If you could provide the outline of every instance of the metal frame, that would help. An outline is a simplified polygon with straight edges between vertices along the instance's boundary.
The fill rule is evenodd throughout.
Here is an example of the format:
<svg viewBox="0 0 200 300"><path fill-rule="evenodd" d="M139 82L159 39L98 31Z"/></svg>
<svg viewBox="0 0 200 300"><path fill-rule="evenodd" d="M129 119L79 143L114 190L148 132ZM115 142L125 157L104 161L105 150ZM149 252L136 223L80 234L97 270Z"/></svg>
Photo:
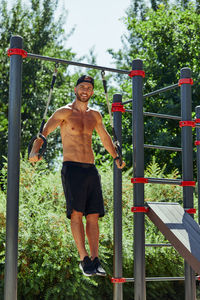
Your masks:
<svg viewBox="0 0 200 300"><path fill-rule="evenodd" d="M193 181L193 151L192 130L192 126L186 126L182 128L182 175L183 181ZM192 121L192 105L191 88L191 84L181 84L181 113L182 121ZM185 261L185 300L196 300L196 290L195 277L195 273L189 265ZM184 186L183 189L183 204L184 208L193 208L193 193L194 187ZM191 78L191 70L188 68L181 68L181 74L180 78Z"/></svg>
<svg viewBox="0 0 200 300"><path fill-rule="evenodd" d="M196 156L197 162L197 176L198 188L197 186L198 190L198 222L200 225L200 145L197 145L197 152ZM197 141L200 141L200 128L196 126L196 137ZM197 106L195 109L196 114L196 118L199 119L200 119L200 106Z"/></svg>
<svg viewBox="0 0 200 300"><path fill-rule="evenodd" d="M123 274L122 273L122 171L117 168L116 164L114 164L113 182L113 186L114 216L113 224L114 230L114 253L113 264L114 278L122 278ZM115 112L113 117L115 132L121 146L122 136L122 112ZM114 283L113 290L113 300L123 300L123 283ZM113 97L113 103L122 103L122 96L119 94L115 94Z"/></svg>
<svg viewBox="0 0 200 300"><path fill-rule="evenodd" d="M18 226L19 204L19 184L20 162L20 146L21 124L21 96L22 74L22 57L19 55L12 55L10 58L10 76L9 99L9 112L8 143L8 174L7 181L8 185L7 192L7 200L6 223L6 254L5 263L4 300L13 300L17 299L17 268L18 246ZM22 38L18 36L13 36L10 43L11 48L15 48L22 49Z"/></svg>
<svg viewBox="0 0 200 300"><path fill-rule="evenodd" d="M145 112L143 114L143 99L150 96L176 88L179 86L178 84L150 93L142 97L142 76L135 76L133 79L133 91L132 110L125 110L132 113L133 139L133 155L134 177L144 177L144 148L152 148L164 150L182 151L183 179L179 180L158 178L148 178L148 183L165 184L172 184L181 185L182 182L193 182L192 142L192 126L186 126L182 127L182 148L169 147L153 145L144 145L144 138L143 115L185 121L191 121L191 84L185 83L181 84L181 117ZM134 300L146 300L146 281L164 281L185 280L185 300L194 300L196 296L196 289L195 282L200 278L195 276L194 272L189 265L185 262L185 277L161 277L145 278L145 246L156 247L162 246L166 247L170 247L170 244L145 244L144 213L139 212L134 214L134 263L134 272L135 278L124 278L124 282L135 282L134 295ZM135 183L134 188L134 206L144 206L144 183ZM193 187L189 186L183 186L183 196L184 208L193 208ZM189 68L183 68L181 71L181 78L191 78L191 72ZM142 61L138 60L133 60L133 70L142 70ZM196 116L200 119L200 106ZM198 140L200 140L200 131L198 131ZM132 101L127 101L122 103L123 105ZM198 168L200 173L199 161L198 163Z"/></svg>
<svg viewBox="0 0 200 300"><path fill-rule="evenodd" d="M126 70L122 70L70 61L62 59L43 56L29 53L22 55L20 55L26 51L17 51L17 49L22 49L23 38L19 36L12 36L10 43L10 49L15 49L15 55L10 50L10 78L9 101L9 120L8 143L8 181L7 201L6 224L6 251L4 300L17 300L17 268L18 246L18 226L19 204L19 187L20 165L20 145L21 123L21 96L22 74L22 56L25 57L27 55L28 58L44 60L53 62L106 71L116 73L129 75L130 71ZM120 238L120 234L122 239L120 219L120 213L122 213L121 205L119 201L117 201L115 207L116 213L119 217L118 221L115 220L114 230L116 231L117 242L115 245L115 252L116 256L115 261L115 268L114 272L118 277L122 271L122 262L118 262L118 258L122 261L121 255L122 251L119 246ZM116 170L118 172L114 182L118 196L120 195L121 177L120 171ZM114 120L116 128L117 126L116 132L120 142L121 131L121 127L116 124L120 121L120 112ZM122 285L118 284L114 290L115 295L122 295ZM120 102L120 95L116 95L115 100Z"/></svg>
<svg viewBox="0 0 200 300"><path fill-rule="evenodd" d="M132 105L133 109L132 118L132 132L133 136L132 140L133 148L133 177L144 177L144 132L143 109L143 76L134 76L132 79L132 86L133 94ZM134 289L134 300L146 300L146 292L145 269L145 234L144 213L135 213L134 216L134 276L135 280ZM133 191L134 206L144 206L144 184L140 183L135 183ZM132 61L132 70L143 70L143 63L141 59L137 59Z"/></svg>
<svg viewBox="0 0 200 300"><path fill-rule="evenodd" d="M9 123L8 146L8 180L7 203L6 226L6 250L5 279L4 300L17 300L17 267L18 245L18 225L19 203L19 184L20 162L21 103L22 63L22 55L15 54L10 57L10 78L9 101ZM134 177L144 177L144 143L143 98L149 97L158 93L177 88L178 84L173 85L148 94L143 96L143 76L138 72L132 79L133 96L132 103L133 107L132 116L133 121L132 125L133 133L133 153ZM134 300L146 300L146 281L175 280L180 280L180 278L145 278L145 237L144 213L134 213L134 271L135 279L127 279L126 281L135 282L134 295ZM122 176L121 171L114 166L114 274L114 278L122 278ZM182 145L183 181L193 181L192 152L192 128L187 126L182 128ZM130 75L129 71L73 62L55 58L46 57L28 53L27 57L95 69ZM183 121L191 121L191 85L185 83L181 85L181 113ZM185 263L185 300L191 300L195 299L195 282L196 278L192 269ZM135 183L134 188L134 207L140 207L144 206L144 183ZM184 200L184 208L193 208L193 187L189 186L183 186ZM114 112L114 125L116 133L121 144L121 112ZM123 291L122 283L114 283L114 300L123 300ZM15 48L22 49L22 38L14 35L11 39L10 48ZM174 181L172 180L149 178L149 182L156 183L179 184L180 180ZM139 59L135 59L132 64L132 70L143 71L143 62ZM183 68L181 71L181 78L191 78L191 72L189 68ZM122 99L121 95L115 94L113 101L122 103ZM171 246L168 244L147 244L146 246ZM147 114L153 116L162 117L162 115L152 113ZM179 117L171 116L175 119L179 119ZM167 115L163 115L166 119Z"/></svg>

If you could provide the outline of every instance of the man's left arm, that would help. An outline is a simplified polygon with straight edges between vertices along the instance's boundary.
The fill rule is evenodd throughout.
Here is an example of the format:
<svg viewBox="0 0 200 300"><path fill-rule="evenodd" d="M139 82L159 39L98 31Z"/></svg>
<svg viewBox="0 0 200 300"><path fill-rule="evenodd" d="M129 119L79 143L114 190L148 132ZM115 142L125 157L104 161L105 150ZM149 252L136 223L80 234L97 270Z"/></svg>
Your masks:
<svg viewBox="0 0 200 300"><path fill-rule="evenodd" d="M96 131L100 137L101 140L103 145L105 148L110 154L113 158L114 159L118 156L114 145L112 140L104 125L102 121L102 117L100 113L97 113L97 119L96 117L97 122L95 128ZM115 162L118 168L122 169L125 165L125 163L123 160L121 166L120 163L119 159L116 159Z"/></svg>

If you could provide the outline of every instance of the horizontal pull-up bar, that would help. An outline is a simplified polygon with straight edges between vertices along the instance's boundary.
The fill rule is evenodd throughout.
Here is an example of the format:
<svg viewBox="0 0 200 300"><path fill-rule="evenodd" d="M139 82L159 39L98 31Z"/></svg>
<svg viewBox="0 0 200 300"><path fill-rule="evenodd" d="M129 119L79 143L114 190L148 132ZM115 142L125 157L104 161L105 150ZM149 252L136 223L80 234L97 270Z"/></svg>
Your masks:
<svg viewBox="0 0 200 300"><path fill-rule="evenodd" d="M43 60L50 61L57 63L65 64L70 65L81 67L83 67L93 69L101 70L105 71L112 72L116 73L129 75L130 73L130 71L128 70L123 70L112 68L100 66L89 64L82 63L78 62L69 61L64 59L48 57L49 56L45 56L29 53L27 53L27 57L30 58Z"/></svg>

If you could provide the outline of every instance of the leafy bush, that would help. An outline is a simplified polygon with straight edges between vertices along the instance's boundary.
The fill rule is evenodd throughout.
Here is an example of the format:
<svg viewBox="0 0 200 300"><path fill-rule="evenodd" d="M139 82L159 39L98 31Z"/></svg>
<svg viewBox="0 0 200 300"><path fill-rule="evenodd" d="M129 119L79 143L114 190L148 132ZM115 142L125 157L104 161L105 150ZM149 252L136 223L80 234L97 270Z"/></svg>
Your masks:
<svg viewBox="0 0 200 300"><path fill-rule="evenodd" d="M100 256L105 265L109 277L103 278L94 277L89 278L83 277L78 267L79 257L71 234L70 223L66 216L65 200L60 179L60 172L50 173L44 161L33 166L21 159L20 194L19 237L18 282L18 300L51 299L71 299L76 300L83 299L112 299L112 285L109 279L113 273L113 212L112 169L104 164L101 169L104 198L106 213L105 217L99 221L100 229ZM184 276L183 260L173 248L157 248L147 247L146 252L146 277L172 276ZM133 200L132 184L130 183L131 171L123 172L123 277L133 277L133 217L130 211ZM147 299L180 299L184 298L184 282L147 282ZM5 246L5 226L6 186L6 163L1 173L1 184L5 190L0 191L0 282L0 295L3 295L3 282ZM172 200L181 202L181 187L153 185L145 185L146 200L151 201ZM145 221L146 231L146 243L166 243L165 239L155 226L146 217ZM160 169L154 160L147 169L146 176L150 177L164 177L164 168ZM134 285L130 283L124 283L124 300L133 299ZM169 178L175 178L179 175L174 171Z"/></svg>

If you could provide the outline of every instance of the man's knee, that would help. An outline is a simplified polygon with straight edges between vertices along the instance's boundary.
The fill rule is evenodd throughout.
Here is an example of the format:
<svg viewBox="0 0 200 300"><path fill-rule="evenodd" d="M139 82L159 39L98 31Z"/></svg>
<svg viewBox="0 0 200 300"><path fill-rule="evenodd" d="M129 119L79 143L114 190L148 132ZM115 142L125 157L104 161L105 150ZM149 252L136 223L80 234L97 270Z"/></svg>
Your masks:
<svg viewBox="0 0 200 300"><path fill-rule="evenodd" d="M99 215L100 214L88 214L86 217L87 224L88 223L94 223L94 224L98 223Z"/></svg>
<svg viewBox="0 0 200 300"><path fill-rule="evenodd" d="M79 212L75 210L73 210L71 214L71 222L82 222L83 213L81 212Z"/></svg>

